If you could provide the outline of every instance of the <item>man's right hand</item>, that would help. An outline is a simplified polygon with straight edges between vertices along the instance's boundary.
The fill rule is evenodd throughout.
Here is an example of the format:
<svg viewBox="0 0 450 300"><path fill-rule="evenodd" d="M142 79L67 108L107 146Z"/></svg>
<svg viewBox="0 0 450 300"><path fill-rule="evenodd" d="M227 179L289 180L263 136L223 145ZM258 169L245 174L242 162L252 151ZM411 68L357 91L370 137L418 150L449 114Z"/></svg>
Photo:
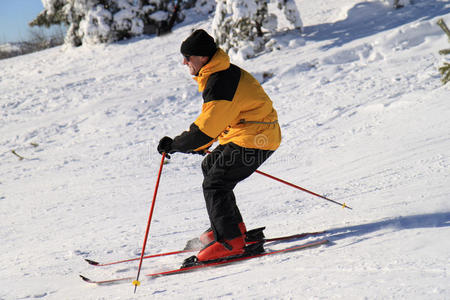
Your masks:
<svg viewBox="0 0 450 300"><path fill-rule="evenodd" d="M167 158L170 159L170 156L167 154L171 153L173 140L172 138L165 136L159 142L157 149L160 154L165 153Z"/></svg>

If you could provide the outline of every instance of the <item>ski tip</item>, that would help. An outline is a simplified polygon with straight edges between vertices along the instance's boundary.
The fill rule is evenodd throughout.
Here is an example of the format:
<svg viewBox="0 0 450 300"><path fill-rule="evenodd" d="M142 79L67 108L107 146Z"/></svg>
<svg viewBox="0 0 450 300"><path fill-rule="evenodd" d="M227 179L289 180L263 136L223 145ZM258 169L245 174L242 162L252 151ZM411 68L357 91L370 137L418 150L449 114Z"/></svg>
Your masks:
<svg viewBox="0 0 450 300"><path fill-rule="evenodd" d="M94 261L89 259L85 259L86 263L87 262L91 265L99 265L99 262Z"/></svg>
<svg viewBox="0 0 450 300"><path fill-rule="evenodd" d="M87 282L92 283L92 282L93 281L88 278L80 274L79 277L80 275L81 279Z"/></svg>
<svg viewBox="0 0 450 300"><path fill-rule="evenodd" d="M325 241L324 239L324 244L326 244L328 246L332 246L336 244L336 243L327 239Z"/></svg>

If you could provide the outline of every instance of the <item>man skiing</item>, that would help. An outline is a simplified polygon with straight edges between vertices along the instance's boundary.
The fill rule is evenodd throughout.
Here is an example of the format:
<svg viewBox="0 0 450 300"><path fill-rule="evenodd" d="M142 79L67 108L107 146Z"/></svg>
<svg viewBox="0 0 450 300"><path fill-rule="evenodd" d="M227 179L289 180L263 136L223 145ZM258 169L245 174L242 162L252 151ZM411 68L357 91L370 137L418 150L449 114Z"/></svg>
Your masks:
<svg viewBox="0 0 450 300"><path fill-rule="evenodd" d="M220 144L204 158L201 166L204 177L203 191L211 227L199 237L204 247L197 255L198 261L206 261L244 254L246 228L236 202L233 190L236 184L249 176L277 149L281 141L281 133L276 112L270 99L256 79L244 70L230 63L228 55L216 45L213 38L205 31L200 29L193 32L181 45L180 53L184 56L183 61L198 84L199 91L202 92L203 102L201 113L191 125L189 129L173 139L166 136L161 139L157 148L158 152L170 154L177 152L205 154L207 149L217 140Z"/></svg>

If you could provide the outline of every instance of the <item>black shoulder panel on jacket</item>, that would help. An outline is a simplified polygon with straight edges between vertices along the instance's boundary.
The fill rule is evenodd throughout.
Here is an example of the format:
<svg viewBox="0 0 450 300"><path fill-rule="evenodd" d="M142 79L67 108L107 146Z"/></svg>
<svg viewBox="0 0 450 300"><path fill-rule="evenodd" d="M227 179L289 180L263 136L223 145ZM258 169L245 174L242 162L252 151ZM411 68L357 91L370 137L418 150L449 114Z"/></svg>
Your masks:
<svg viewBox="0 0 450 300"><path fill-rule="evenodd" d="M178 136L174 138L172 145L173 152L178 152L189 153L198 148L210 143L213 139L201 131L198 126L194 123L192 123L189 130L184 132Z"/></svg>
<svg viewBox="0 0 450 300"><path fill-rule="evenodd" d="M229 68L225 70L212 74L208 79L203 95L204 103L215 100L223 100L232 101L236 91L241 75L241 69L235 65L231 64Z"/></svg>

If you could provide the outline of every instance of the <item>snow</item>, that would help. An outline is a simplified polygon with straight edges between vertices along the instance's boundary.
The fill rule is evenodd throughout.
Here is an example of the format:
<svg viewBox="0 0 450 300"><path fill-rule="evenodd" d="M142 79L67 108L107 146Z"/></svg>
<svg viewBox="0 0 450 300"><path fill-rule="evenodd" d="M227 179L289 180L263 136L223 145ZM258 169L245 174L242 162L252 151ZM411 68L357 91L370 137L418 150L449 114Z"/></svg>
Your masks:
<svg viewBox="0 0 450 300"><path fill-rule="evenodd" d="M21 50L19 45L15 43L3 43L5 44L0 44L0 52L20 52Z"/></svg>
<svg viewBox="0 0 450 300"><path fill-rule="evenodd" d="M282 145L260 170L352 206L351 211L257 174L236 186L237 199L248 228L266 226L266 237L321 230L328 231L317 237L269 246L275 250L327 237L331 245L180 275L151 279L141 276L142 284L134 295L132 282L104 287L89 285L79 278L78 273L97 280L137 275L138 262L95 269L85 263L84 258L106 261L135 257L140 254L161 156L156 151L157 142L165 135L174 136L186 129L199 113L202 101L179 53L179 45L195 27L210 30L212 19L202 19L193 13L169 35L144 37L105 46L86 45L80 48L56 48L0 61L0 288L0 299L148 299L152 296L159 299L449 299L450 235L450 174L449 85L442 87L437 69L444 61L438 50L448 48L448 39L435 23L441 17L450 23L450 3L437 0L419 1L399 10L392 10L380 1L333 0L297 1L305 25L303 34L284 32L275 37L279 49L237 64L265 81L263 85L278 111L283 137ZM168 164L164 165L146 252L155 253L183 248L186 241L199 235L208 225L201 189L201 156L174 154ZM141 275L177 267L187 255L145 260ZM20 161L12 150L25 158Z"/></svg>

